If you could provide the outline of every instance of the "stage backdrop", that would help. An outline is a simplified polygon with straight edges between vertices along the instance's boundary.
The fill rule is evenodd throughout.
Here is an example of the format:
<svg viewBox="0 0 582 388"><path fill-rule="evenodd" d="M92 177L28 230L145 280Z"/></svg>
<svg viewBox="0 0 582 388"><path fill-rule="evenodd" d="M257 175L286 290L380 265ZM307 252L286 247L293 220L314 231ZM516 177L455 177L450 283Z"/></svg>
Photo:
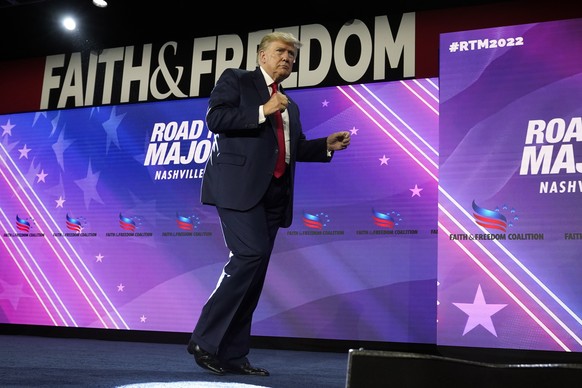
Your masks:
<svg viewBox="0 0 582 388"><path fill-rule="evenodd" d="M438 328L437 343L441 345L582 352L582 223L582 179L582 61L582 18L560 21L442 34L440 41L440 141L438 269Z"/></svg>
<svg viewBox="0 0 582 388"><path fill-rule="evenodd" d="M204 122L207 98L0 115L0 319L1 323L175 332L190 332L228 257L214 207L199 204L200 184L213 139ZM435 78L288 91L290 96L300 105L305 134L311 139L347 129L353 135L350 149L336 154L331 164L310 163L298 165L294 225L281 230L270 265L264 293L255 316L253 335L326 339L357 340L434 344L436 340L437 188L438 162L438 83Z"/></svg>

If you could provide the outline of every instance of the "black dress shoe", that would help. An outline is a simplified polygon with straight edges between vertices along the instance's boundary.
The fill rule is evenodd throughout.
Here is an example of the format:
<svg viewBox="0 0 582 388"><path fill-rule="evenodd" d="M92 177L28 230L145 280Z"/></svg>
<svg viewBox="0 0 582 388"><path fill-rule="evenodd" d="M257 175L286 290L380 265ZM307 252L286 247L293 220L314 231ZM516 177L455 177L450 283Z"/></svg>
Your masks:
<svg viewBox="0 0 582 388"><path fill-rule="evenodd" d="M193 355L196 363L201 367L208 370L213 373L219 375L223 375L225 372L224 368L222 368L219 361L215 356L208 352L200 348L197 344L189 343L187 349L189 353Z"/></svg>
<svg viewBox="0 0 582 388"><path fill-rule="evenodd" d="M249 362L239 365L228 365L224 367L224 370L231 373L246 375L264 376L268 376L270 375L268 371L262 368L253 367Z"/></svg>

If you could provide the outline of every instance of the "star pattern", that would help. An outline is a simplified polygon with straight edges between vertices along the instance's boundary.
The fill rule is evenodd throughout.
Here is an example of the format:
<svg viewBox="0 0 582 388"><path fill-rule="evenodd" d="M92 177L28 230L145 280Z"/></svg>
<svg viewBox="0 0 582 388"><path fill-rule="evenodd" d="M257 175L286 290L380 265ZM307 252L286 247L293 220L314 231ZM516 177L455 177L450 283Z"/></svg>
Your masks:
<svg viewBox="0 0 582 388"><path fill-rule="evenodd" d="M28 154L31 150L30 147L29 149L25 143L24 147L18 150L20 153L19 159L24 158L28 159Z"/></svg>
<svg viewBox="0 0 582 388"><path fill-rule="evenodd" d="M214 209L201 206L189 193L182 194L173 187L179 183L148 180L148 176L165 167L144 166L145 152L151 144L151 126L144 124L139 112L128 105L121 107L103 107L100 115L98 109L91 110L92 118L87 118L86 109L38 114L34 128L29 128L30 119L25 121L27 137L22 135L24 126L14 118L17 128L11 131L15 136L6 136L0 140L4 144L17 139L12 149L12 158L18 160L19 148L27 154L16 165L24 171L32 171L30 183L50 210L60 230L66 232L65 213L80 221L80 214L87 216L93 223L80 238L69 239L62 235L54 236L55 241L71 241L75 246L66 246L62 249L74 249L85 270L91 271L100 287L97 295L86 293L91 299L105 297L104 305L111 301L112 307L119 308L131 324L140 323L144 327L164 325L166 321L158 322L157 312L149 311L147 317L143 311L151 296L165 292L158 279L166 274L142 258L162 259L168 246L173 256L162 264L168 275L180 274L189 268L180 257L174 257L174 243L209 242L210 238L193 240L185 238L169 237L162 240L157 238L163 234L173 234L175 226L175 213L195 213L204 220L214 221L216 217ZM400 164L399 150L384 149L384 135L372 130L365 120L351 120L348 115L347 120L342 117L339 125L354 136L363 130L358 146L370 143L370 152L362 152L361 163L381 164L395 163L387 155L377 156L381 151L390 152ZM344 101L331 96L333 101L310 94L307 101L315 103L314 109L323 119L335 121L336 113L344 111ZM131 217L140 216L144 227L140 236L111 238L119 233L117 214L127 214ZM120 279L129 279L137 269L140 273L140 283L138 288L131 283L129 289ZM406 186L411 187L413 182L399 180L398 195L406 196ZM374 179L374 189L385 186L376 183L377 177L370 171L370 179ZM210 236L205 226L198 235ZM134 303L129 309L126 302L139 300L145 303ZM123 255L123 267L118 264L117 255ZM162 117L174 117L170 108ZM70 313L86 314L82 307ZM2 307L11 308L7 301L0 300ZM21 299L20 310L24 310L26 300ZM44 142L36 139L38 133L45 137ZM403 218L395 216L395 226ZM97 249L107 252L107 257L101 252L93 253ZM156 249L142 249L143 244ZM178 318L169 324L177 326ZM366 175L358 173L364 182ZM153 322L148 320L150 316L156 316ZM46 183L32 185L38 180ZM142 309L142 316L138 315L137 309ZM373 162L374 154L379 162ZM183 166L184 170L195 166ZM96 309L100 309L99 303L95 303ZM120 247L118 251L109 247ZM204 117L201 109L199 117ZM390 173L388 179L394 179Z"/></svg>
<svg viewBox="0 0 582 388"><path fill-rule="evenodd" d="M100 172L93 173L90 161L89 163L87 172L87 176L84 178L79 180L75 180L75 183L82 189L84 198L84 202L87 209L89 208L89 205L92 199L93 200L101 204L104 203L97 191L97 185L99 178Z"/></svg>
<svg viewBox="0 0 582 388"><path fill-rule="evenodd" d="M45 118L47 117L47 112L45 111L41 111L43 112L36 112L33 121L33 127L41 116Z"/></svg>
<svg viewBox="0 0 582 388"><path fill-rule="evenodd" d="M497 337L497 335L491 316L507 306L507 304L487 304L482 291L481 285L479 285L477 289L473 303L452 303L457 307L467 314L468 318L464 329L463 336L478 326L481 326L492 334Z"/></svg>
<svg viewBox="0 0 582 388"><path fill-rule="evenodd" d="M2 144L7 151L10 152L15 148L18 143L19 142L15 142L9 143L8 141L9 137L8 136L4 136L6 137L3 137Z"/></svg>
<svg viewBox="0 0 582 388"><path fill-rule="evenodd" d="M1 125L0 127L3 129L2 136L7 135L11 136L12 134L11 130L16 126L12 124L11 123L10 119L9 118L7 122L5 125Z"/></svg>
<svg viewBox="0 0 582 388"><path fill-rule="evenodd" d="M131 198L135 205L129 209L128 208L128 213L145 217L156 227L158 220L168 219L167 215L159 212L157 205L157 200L144 200L140 199L137 195L132 192L130 194Z"/></svg>
<svg viewBox="0 0 582 388"><path fill-rule="evenodd" d="M47 193L55 197L63 198L63 201L66 196L65 193L65 188L63 182L63 176L59 173L58 179L58 183L53 186L49 187L45 189ZM51 183L53 180L55 179L51 179Z"/></svg>
<svg viewBox="0 0 582 388"><path fill-rule="evenodd" d="M45 173L44 168L40 173L36 174L38 179L37 182L38 183L42 182L46 182L45 179L48 175L49 174Z"/></svg>
<svg viewBox="0 0 582 388"><path fill-rule="evenodd" d="M20 299L26 297L31 297L23 291L23 285L21 284L16 285L12 285L6 282L7 281L0 280L0 289L2 290L0 293L0 300L4 299L9 301L11 306L15 310L17 310Z"/></svg>
<svg viewBox="0 0 582 388"><path fill-rule="evenodd" d="M52 148L55 154L56 158L57 161L62 170L64 170L64 160L63 156L65 151L73 142L74 141L66 140L64 138L64 131L65 130L61 131L57 140L52 146Z"/></svg>
<svg viewBox="0 0 582 388"><path fill-rule="evenodd" d="M29 168L26 174L25 175L28 182L33 183L37 180L38 180L38 175L40 172L40 163L35 163L34 158L33 160L30 164Z"/></svg>
<svg viewBox="0 0 582 388"><path fill-rule="evenodd" d="M52 136L55 132L61 117L61 112L59 111L57 115L51 120L51 131L50 135L52 138Z"/></svg>
<svg viewBox="0 0 582 388"><path fill-rule="evenodd" d="M63 208L63 207L65 200L61 195L59 198L60 199L55 200L56 204L56 207L58 208L60 208L58 207Z"/></svg>
<svg viewBox="0 0 582 388"><path fill-rule="evenodd" d="M110 116L108 120L103 123L103 127L107 135L106 150L106 154L108 154L110 144L113 143L119 148L119 142L117 134L117 130L120 124L122 119L125 117L125 113L120 115L116 115L116 107L113 107Z"/></svg>
<svg viewBox="0 0 582 388"><path fill-rule="evenodd" d="M409 189L412 193L411 197L418 196L420 197L421 196L420 192L424 189L423 188L419 188L417 184L415 184L415 187L411 189Z"/></svg>

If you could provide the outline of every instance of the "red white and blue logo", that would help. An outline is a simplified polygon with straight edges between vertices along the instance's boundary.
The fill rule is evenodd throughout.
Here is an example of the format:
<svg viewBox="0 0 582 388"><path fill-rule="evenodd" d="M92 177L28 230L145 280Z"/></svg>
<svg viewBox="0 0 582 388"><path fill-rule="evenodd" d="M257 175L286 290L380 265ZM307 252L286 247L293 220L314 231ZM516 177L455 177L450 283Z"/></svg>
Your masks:
<svg viewBox="0 0 582 388"><path fill-rule="evenodd" d="M515 221L519 219L514 208L507 205L495 208L494 210L488 209L478 206L473 199L472 206L475 223L489 230L499 230L506 233L507 228L513 226ZM504 213L508 214L509 219Z"/></svg>
<svg viewBox="0 0 582 388"><path fill-rule="evenodd" d="M305 226L309 228L314 229L322 230L330 222L329 218L327 214L321 212L316 214L311 214L304 211L302 219Z"/></svg>

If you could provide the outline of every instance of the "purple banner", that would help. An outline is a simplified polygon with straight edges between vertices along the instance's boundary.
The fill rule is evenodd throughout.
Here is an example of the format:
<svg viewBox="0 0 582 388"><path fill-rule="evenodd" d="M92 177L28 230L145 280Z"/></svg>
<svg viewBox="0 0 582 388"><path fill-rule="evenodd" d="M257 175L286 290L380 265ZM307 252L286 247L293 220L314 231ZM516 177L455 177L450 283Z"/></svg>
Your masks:
<svg viewBox="0 0 582 388"><path fill-rule="evenodd" d="M26 113L0 116L0 323L179 332L190 332L228 257L215 209L199 203L200 185L212 138L204 122L208 99L198 99ZM253 335L331 339L431 343L436 341L436 288L438 133L438 88L436 79L417 80L288 91L301 108L304 131L309 138L325 136L334 131L351 130L352 144L348 150L337 153L331 163L298 164L294 224L289 228L280 230L262 298L256 311Z"/></svg>
<svg viewBox="0 0 582 388"><path fill-rule="evenodd" d="M582 231L580 227L582 188L582 104L582 61L582 19L560 21L442 34L440 42L440 137L438 276L438 345L561 351L582 351L582 260Z"/></svg>

